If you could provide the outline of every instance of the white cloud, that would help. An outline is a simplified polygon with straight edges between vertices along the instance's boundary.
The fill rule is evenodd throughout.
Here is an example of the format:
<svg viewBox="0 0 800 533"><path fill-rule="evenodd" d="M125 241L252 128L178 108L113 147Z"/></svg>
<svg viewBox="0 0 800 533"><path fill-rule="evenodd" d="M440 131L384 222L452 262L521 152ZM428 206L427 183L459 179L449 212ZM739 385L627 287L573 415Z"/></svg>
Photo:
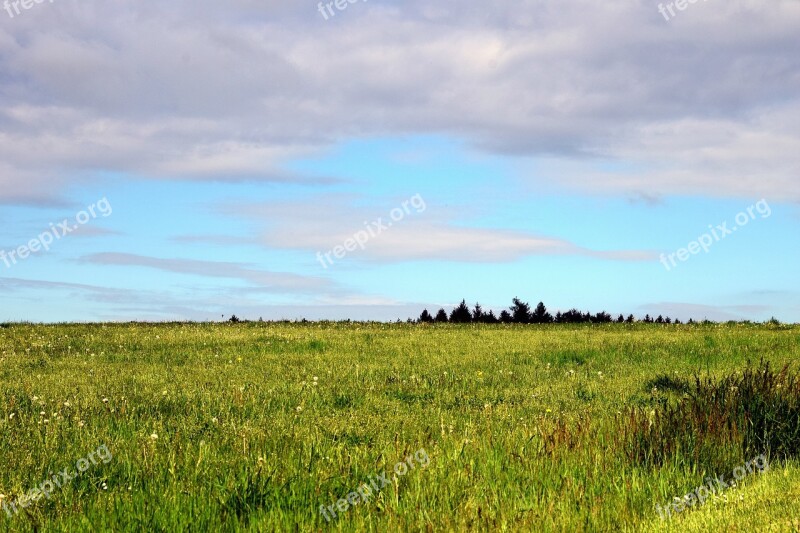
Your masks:
<svg viewBox="0 0 800 533"><path fill-rule="evenodd" d="M4 22L0 35L0 93L5 101L0 116L0 202L54 202L77 174L91 179L92 171L110 170L160 179L250 179L305 183L308 177L285 171L285 162L353 137L434 133L457 136L484 150L515 155L555 157L561 166L578 165L573 174L554 176L559 184L595 192L654 195L687 193L779 197L799 201L796 118L800 113L799 3L791 0L698 3L667 24L651 2L569 0L480 3L411 1L360 5L325 23L313 4L242 1L225 3L181 0L153 5L130 0L111 3L48 4ZM641 166L642 172L597 172L578 158L587 156Z"/></svg>
<svg viewBox="0 0 800 533"><path fill-rule="evenodd" d="M413 208L402 220L393 222L389 216L392 206L364 208L357 205L354 198L341 196L335 198L313 199L301 202L227 206L221 211L233 216L243 216L263 226L260 242L270 248L307 251L310 257L318 252L325 254L354 236L358 232L367 231L367 224L373 231L363 250L357 249L346 256L349 261L369 260L383 262L420 261L428 260L485 263L511 262L528 256L545 255L581 255L610 260L631 261L656 260L656 252L644 250L590 250L562 239L513 230L472 227L451 222L452 209L440 206L427 205L424 212L415 212ZM208 242L219 242L218 238L211 237Z"/></svg>

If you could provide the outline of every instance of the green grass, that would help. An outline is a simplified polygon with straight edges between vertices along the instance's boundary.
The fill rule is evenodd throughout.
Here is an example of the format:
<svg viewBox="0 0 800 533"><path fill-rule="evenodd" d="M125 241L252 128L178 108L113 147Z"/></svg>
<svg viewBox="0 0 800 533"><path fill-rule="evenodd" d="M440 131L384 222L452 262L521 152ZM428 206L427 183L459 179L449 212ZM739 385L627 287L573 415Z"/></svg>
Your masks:
<svg viewBox="0 0 800 533"><path fill-rule="evenodd" d="M656 466L633 461L620 442L628 412L664 410L677 403L695 374L721 379L763 358L777 368L800 361L800 327L740 324L679 326L635 325L513 327L509 326L422 326L370 324L247 324L6 325L0 328L0 494L11 500L105 444L114 456L108 464L101 463L11 519L0 511L0 530L27 531L395 531L597 531L767 529L797 531L800 507L797 459L775 463L767 474L747 478L722 501L709 502L662 524L654 507L686 494L716 472L683 456ZM428 453L430 465L413 469L366 504L357 505L329 524L318 512L422 448Z"/></svg>

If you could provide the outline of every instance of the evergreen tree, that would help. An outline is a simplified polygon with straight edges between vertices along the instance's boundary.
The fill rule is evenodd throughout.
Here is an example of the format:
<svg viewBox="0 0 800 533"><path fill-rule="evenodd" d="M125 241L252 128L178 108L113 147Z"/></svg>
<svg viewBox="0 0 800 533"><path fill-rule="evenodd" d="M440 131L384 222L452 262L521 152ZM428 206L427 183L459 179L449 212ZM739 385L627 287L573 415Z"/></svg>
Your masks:
<svg viewBox="0 0 800 533"><path fill-rule="evenodd" d="M479 303L476 304L472 312L472 320L477 323L485 322L485 314Z"/></svg>
<svg viewBox="0 0 800 533"><path fill-rule="evenodd" d="M434 322L434 317L430 315L430 314L426 308L421 314L418 320L419 323L430 323Z"/></svg>
<svg viewBox="0 0 800 533"><path fill-rule="evenodd" d="M499 320L500 322L506 324L511 323L513 322L513 318L511 314L506 310L504 310L500 313Z"/></svg>
<svg viewBox="0 0 800 533"><path fill-rule="evenodd" d="M434 319L436 323L447 323L448 321L448 316L445 310L444 309L440 309L437 313L436 317Z"/></svg>
<svg viewBox="0 0 800 533"><path fill-rule="evenodd" d="M583 316L581 312L576 309L570 309L562 315L562 321L565 323L578 323L583 321Z"/></svg>
<svg viewBox="0 0 800 533"><path fill-rule="evenodd" d="M531 315L529 303L523 302L519 298L514 298L512 307L509 310L511 314L513 322L519 324L528 324L531 320Z"/></svg>
<svg viewBox="0 0 800 533"><path fill-rule="evenodd" d="M450 319L450 323L470 323L472 320L472 315L469 309L464 300L451 312Z"/></svg>
<svg viewBox="0 0 800 533"><path fill-rule="evenodd" d="M613 321L612 316L604 311L597 313L592 319L593 322L598 323L608 323Z"/></svg>
<svg viewBox="0 0 800 533"><path fill-rule="evenodd" d="M617 319L616 322L619 323L624 323L625 319L623 315L621 314L620 314Z"/></svg>
<svg viewBox="0 0 800 533"><path fill-rule="evenodd" d="M629 323L634 323L635 321L635 317L631 314L627 317L626 322Z"/></svg>
<svg viewBox="0 0 800 533"><path fill-rule="evenodd" d="M537 324L541 324L552 323L553 319L552 315L548 312L543 302L539 302L533 313L531 317L531 322Z"/></svg>

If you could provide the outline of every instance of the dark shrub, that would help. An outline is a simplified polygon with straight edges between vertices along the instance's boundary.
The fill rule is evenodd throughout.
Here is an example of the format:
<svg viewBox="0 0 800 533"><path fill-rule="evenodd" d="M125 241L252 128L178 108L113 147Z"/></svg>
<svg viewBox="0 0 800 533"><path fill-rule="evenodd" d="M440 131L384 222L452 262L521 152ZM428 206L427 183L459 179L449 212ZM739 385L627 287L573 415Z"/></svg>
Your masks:
<svg viewBox="0 0 800 533"><path fill-rule="evenodd" d="M800 456L800 378L786 366L778 372L773 371L768 363L762 362L756 369L750 365L741 373L735 373L720 380L696 377L691 384L665 376L658 377L646 385L685 393L678 402L667 402L663 408L651 410L643 407L632 408L622 419L620 425L624 448L630 460L643 466L655 466L680 463L711 468L728 468L762 454L778 459L788 459Z"/></svg>

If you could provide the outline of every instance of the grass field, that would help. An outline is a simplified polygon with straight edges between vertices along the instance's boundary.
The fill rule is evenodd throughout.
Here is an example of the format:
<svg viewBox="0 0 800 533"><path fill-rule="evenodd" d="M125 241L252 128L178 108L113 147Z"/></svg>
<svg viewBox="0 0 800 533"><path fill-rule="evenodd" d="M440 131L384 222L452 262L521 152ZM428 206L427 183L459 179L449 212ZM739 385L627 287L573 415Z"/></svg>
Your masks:
<svg viewBox="0 0 800 533"><path fill-rule="evenodd" d="M718 456L700 460L685 448L658 465L633 461L623 445L631 409L650 415L679 400L680 395L653 385L659 377L690 378L696 373L720 379L764 358L778 367L800 361L800 326L735 324L726 325L436 326L365 324L234 324L0 325L0 492L7 511L0 513L0 530L21 531L612 531L800 531L800 462L770 457L769 470L749 475L734 487L665 521L655 509L703 484L705 478L726 474L751 459L733 445L720 447ZM17 498L81 460L87 470L24 507ZM337 502L383 475L391 481L345 511L336 509ZM396 478L390 472L409 457L412 467ZM338 517L327 521L319 508L332 506ZM103 445L110 452L106 462L96 451ZM17 514L7 504L17 502Z"/></svg>

